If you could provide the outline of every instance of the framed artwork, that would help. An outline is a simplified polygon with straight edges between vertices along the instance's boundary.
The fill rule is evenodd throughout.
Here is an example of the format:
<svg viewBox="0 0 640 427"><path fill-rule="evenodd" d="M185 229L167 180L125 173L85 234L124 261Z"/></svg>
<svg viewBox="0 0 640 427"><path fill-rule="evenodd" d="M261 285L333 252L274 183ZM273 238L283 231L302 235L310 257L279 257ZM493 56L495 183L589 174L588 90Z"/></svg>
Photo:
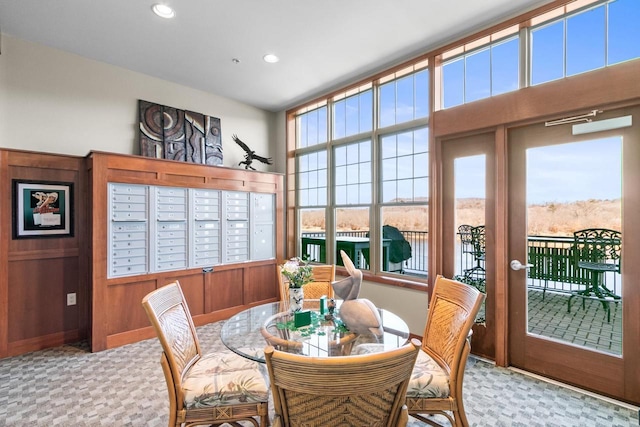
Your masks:
<svg viewBox="0 0 640 427"><path fill-rule="evenodd" d="M149 157L187 162L192 163L218 166L223 165L223 160L220 119L195 112L183 110L146 101L140 99L138 103L139 121L139 136L141 155Z"/></svg>
<svg viewBox="0 0 640 427"><path fill-rule="evenodd" d="M13 238L68 237L73 236L73 202L72 197L73 183L17 180L13 179Z"/></svg>

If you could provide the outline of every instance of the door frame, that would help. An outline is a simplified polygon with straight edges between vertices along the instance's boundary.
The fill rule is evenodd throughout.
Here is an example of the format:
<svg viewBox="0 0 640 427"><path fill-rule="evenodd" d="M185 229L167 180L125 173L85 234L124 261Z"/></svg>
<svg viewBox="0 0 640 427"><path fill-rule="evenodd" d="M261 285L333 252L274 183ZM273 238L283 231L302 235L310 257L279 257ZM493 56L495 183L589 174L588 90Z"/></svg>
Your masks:
<svg viewBox="0 0 640 427"><path fill-rule="evenodd" d="M455 184L454 159L477 155L486 155L485 170L485 235L486 243L485 266L485 280L487 297L485 301L485 325L476 324L473 328L473 350L475 354L492 359L496 359L496 348L495 344L496 332L495 312L496 308L495 291L496 284L495 265L496 244L495 239L495 211L496 207L495 190L495 132L490 131L441 141L442 175L442 202L443 206L442 227L442 272L447 277L453 277L455 270L456 233L454 216L455 210Z"/></svg>
<svg viewBox="0 0 640 427"><path fill-rule="evenodd" d="M510 284L509 303L509 362L514 366L619 399L636 403L640 402L640 356L636 350L640 344L640 287L636 278L640 276L640 263L635 262L640 254L640 244L633 239L623 239L622 281L623 305L623 356L618 356L573 346L529 334L526 330L526 286L521 286L526 275L524 271L509 271L508 280ZM622 135L623 139L622 156L623 165L622 216L622 229L625 236L640 236L640 195L639 188L640 176L640 107L628 107L605 112L597 120L631 114L635 123L634 127L582 135L572 135L570 124L550 128L541 123L509 129L508 169L516 174L526 169L525 148L545 145L543 140L561 140L565 142L577 142ZM517 179L510 173L507 179L510 187L508 201L509 222L508 259L516 259L527 262L526 245L522 243L522 236L526 236L526 174L515 175Z"/></svg>

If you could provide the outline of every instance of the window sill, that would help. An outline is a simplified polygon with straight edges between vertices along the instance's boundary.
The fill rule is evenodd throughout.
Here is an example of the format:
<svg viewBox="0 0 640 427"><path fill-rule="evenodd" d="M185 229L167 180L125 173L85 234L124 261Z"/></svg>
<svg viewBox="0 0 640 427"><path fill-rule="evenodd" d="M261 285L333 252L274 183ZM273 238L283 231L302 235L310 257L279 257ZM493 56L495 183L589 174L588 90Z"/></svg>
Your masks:
<svg viewBox="0 0 640 427"><path fill-rule="evenodd" d="M404 279L397 276L377 275L372 274L365 270L361 270L363 274L363 279L367 281L377 283L409 289L426 292L428 291L428 284L425 279L424 280L414 280ZM336 276L348 277L348 274L345 268L337 266L336 271Z"/></svg>

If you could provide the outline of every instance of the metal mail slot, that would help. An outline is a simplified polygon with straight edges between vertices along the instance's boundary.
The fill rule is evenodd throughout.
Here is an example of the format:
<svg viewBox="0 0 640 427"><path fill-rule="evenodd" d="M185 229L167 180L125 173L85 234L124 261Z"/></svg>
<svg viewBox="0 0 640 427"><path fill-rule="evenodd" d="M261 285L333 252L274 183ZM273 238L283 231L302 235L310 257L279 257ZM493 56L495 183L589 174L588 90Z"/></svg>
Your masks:
<svg viewBox="0 0 640 427"><path fill-rule="evenodd" d="M178 261L186 261L186 258L185 253L176 253L172 254L168 254L158 255L157 258L157 264L160 265L163 263L167 262Z"/></svg>
<svg viewBox="0 0 640 427"><path fill-rule="evenodd" d="M146 186L141 186L121 184L114 184L110 187L113 194L129 194L146 195Z"/></svg>
<svg viewBox="0 0 640 427"><path fill-rule="evenodd" d="M144 232L124 232L122 233L113 233L112 237L114 241L115 240L120 240L118 241L127 240L136 240L145 239L146 241L146 233Z"/></svg>
<svg viewBox="0 0 640 427"><path fill-rule="evenodd" d="M158 265L157 269L160 270L171 270L185 268L186 266L186 261L166 261L162 260L162 265Z"/></svg>
<svg viewBox="0 0 640 427"><path fill-rule="evenodd" d="M217 212L196 212L194 216L195 220L199 221L206 220L215 220L219 218L219 213Z"/></svg>
<svg viewBox="0 0 640 427"><path fill-rule="evenodd" d="M187 228L185 223L164 223L158 225L158 229L162 231L169 230L186 230L186 227Z"/></svg>
<svg viewBox="0 0 640 427"><path fill-rule="evenodd" d="M199 189L194 190L194 192L196 198L196 202L197 204L197 200L206 199L216 199L216 201L219 197L219 191L215 191Z"/></svg>
<svg viewBox="0 0 640 427"><path fill-rule="evenodd" d="M143 257L126 257L114 259L112 261L112 265L114 266L131 265L146 264L146 257L142 256Z"/></svg>
<svg viewBox="0 0 640 427"><path fill-rule="evenodd" d="M248 246L248 242L246 241L236 241L234 242L230 242L227 244L227 248L232 249L236 249L245 248L245 250Z"/></svg>
<svg viewBox="0 0 640 427"><path fill-rule="evenodd" d="M113 249L125 249L144 248L146 252L146 246L147 242L145 238L141 240L127 240L115 241L111 244Z"/></svg>
<svg viewBox="0 0 640 427"><path fill-rule="evenodd" d="M144 247L139 247L137 248L131 248L115 249L113 252L113 258L129 257L140 256L145 256L146 254L147 249Z"/></svg>
<svg viewBox="0 0 640 427"><path fill-rule="evenodd" d="M179 196L183 198L185 198L186 194L186 190L184 188L164 187L156 187L156 194L159 196Z"/></svg>
<svg viewBox="0 0 640 427"><path fill-rule="evenodd" d="M112 204L112 210L120 212L124 211L139 212L146 212L146 204L142 203L117 202Z"/></svg>
<svg viewBox="0 0 640 427"><path fill-rule="evenodd" d="M141 211L133 212L129 211L117 212L113 211L112 218L115 220L145 220L146 218L147 212L145 211Z"/></svg>
<svg viewBox="0 0 640 427"><path fill-rule="evenodd" d="M131 194L112 194L112 201L115 203L139 203L146 204L146 195L142 194L143 195Z"/></svg>
<svg viewBox="0 0 640 427"><path fill-rule="evenodd" d="M140 264L138 265L123 266L112 268L111 271L111 277L129 275L146 273L146 264Z"/></svg>
<svg viewBox="0 0 640 427"><path fill-rule="evenodd" d="M210 230L215 229L215 230L219 229L219 223L216 221L217 222L197 223L196 225L196 229L199 230Z"/></svg>
<svg viewBox="0 0 640 427"><path fill-rule="evenodd" d="M158 221L175 221L186 220L186 212L168 212L166 213L159 213L157 216Z"/></svg>
<svg viewBox="0 0 640 427"><path fill-rule="evenodd" d="M113 231L117 232L124 231L145 231L146 229L146 224L140 223L121 223L117 224L112 224Z"/></svg>
<svg viewBox="0 0 640 427"><path fill-rule="evenodd" d="M176 245L171 245L173 246L159 246L157 249L157 253L159 254L163 254L182 253L182 254L186 253L186 246L184 245L180 246Z"/></svg>

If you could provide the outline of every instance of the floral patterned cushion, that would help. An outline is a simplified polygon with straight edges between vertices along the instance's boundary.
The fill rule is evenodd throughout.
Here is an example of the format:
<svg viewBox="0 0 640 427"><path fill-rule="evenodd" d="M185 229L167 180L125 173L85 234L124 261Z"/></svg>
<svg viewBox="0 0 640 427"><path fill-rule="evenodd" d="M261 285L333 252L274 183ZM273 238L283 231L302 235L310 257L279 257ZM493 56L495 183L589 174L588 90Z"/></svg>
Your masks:
<svg viewBox="0 0 640 427"><path fill-rule="evenodd" d="M211 353L203 356L187 373L183 380L184 404L188 409L256 402L268 402L269 389L256 363L233 354L221 353Z"/></svg>
<svg viewBox="0 0 640 427"><path fill-rule="evenodd" d="M407 392L407 397L416 398L444 398L449 397L449 376L425 351L419 351L418 355L408 387Z"/></svg>

